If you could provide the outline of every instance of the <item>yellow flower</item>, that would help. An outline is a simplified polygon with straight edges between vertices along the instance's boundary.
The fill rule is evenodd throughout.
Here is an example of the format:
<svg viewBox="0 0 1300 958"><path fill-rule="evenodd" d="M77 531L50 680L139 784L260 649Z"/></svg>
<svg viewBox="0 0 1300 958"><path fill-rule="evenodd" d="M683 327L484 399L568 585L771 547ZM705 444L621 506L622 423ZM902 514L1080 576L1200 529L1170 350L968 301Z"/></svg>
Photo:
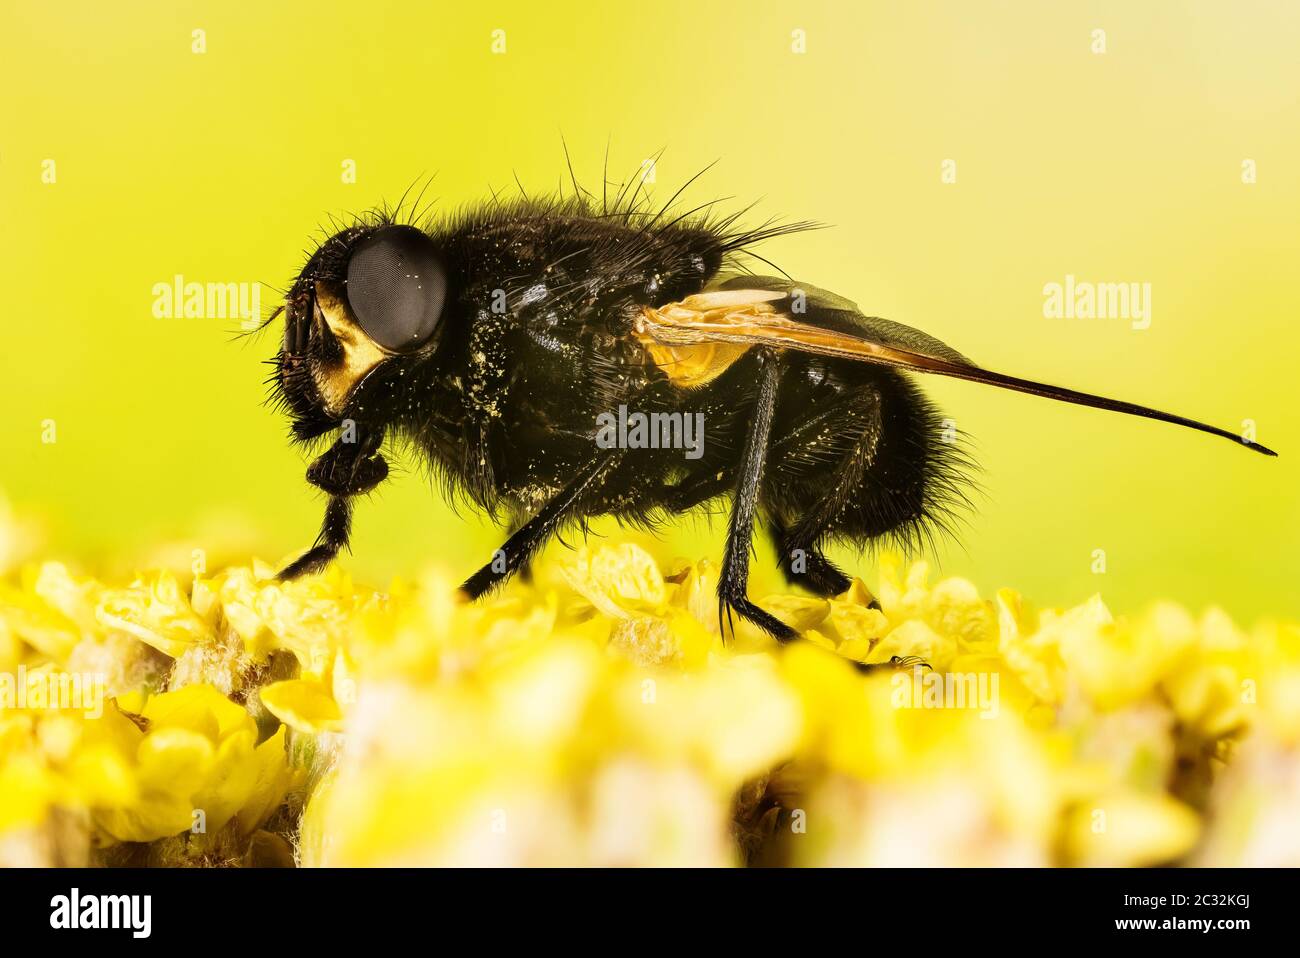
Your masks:
<svg viewBox="0 0 1300 958"><path fill-rule="evenodd" d="M471 605L458 595L448 570L436 567L380 590L358 586L341 567L285 584L257 559L185 583L166 571L145 572L124 588L107 587L54 562L28 566L0 583L0 862L42 863L56 828L74 828L91 863L285 861L295 848L301 865L1103 865L1299 863L1300 624L1274 621L1245 632L1213 608L1198 619L1167 602L1136 615L1113 615L1098 595L1070 608L1037 610L1008 588L985 598L964 578L930 581L927 565L884 555L875 594L860 580L830 599L783 590L756 600L804 636L784 648L747 622L718 623L717 568L710 560L664 562L638 542L606 542L574 552L555 550L536 565L533 578ZM107 691L101 710L69 707L56 691L80 676ZM7 693L20 673L57 694L24 702ZM863 675L856 666L898 658L920 657L926 666Z"/></svg>
<svg viewBox="0 0 1300 958"><path fill-rule="evenodd" d="M34 650L44 661L63 662L82 637L77 624L46 603L30 590L0 586L0 634L5 635L9 658L17 659L24 656L20 644Z"/></svg>
<svg viewBox="0 0 1300 958"><path fill-rule="evenodd" d="M213 641L211 625L195 612L174 576L166 571L140 579L124 590L106 590L100 598L96 613L98 621L104 628L122 631L174 658L182 654L193 645Z"/></svg>
<svg viewBox="0 0 1300 958"><path fill-rule="evenodd" d="M585 547L578 549L569 560L561 564L561 573L573 589L589 601L598 610L609 617L620 618L661 611L667 599L667 588L655 560L645 550L634 544L628 543L617 546L603 546L593 551Z"/></svg>
<svg viewBox="0 0 1300 958"><path fill-rule="evenodd" d="M1176 860L1191 850L1200 834L1200 824L1194 811L1168 795L1146 795L1123 791L1096 797L1091 801L1079 804L1067 818L1065 833L1067 863L1084 866L1139 866L1158 865Z"/></svg>
<svg viewBox="0 0 1300 958"><path fill-rule="evenodd" d="M1241 661L1236 699L1247 716L1255 721L1275 740L1285 744L1300 745L1300 625L1293 623L1268 623L1260 626L1249 636L1249 654Z"/></svg>
<svg viewBox="0 0 1300 958"><path fill-rule="evenodd" d="M1170 604L1162 604L1136 622L1123 619L1115 621L1095 596L1080 612L1048 617L1044 627L1055 635L1063 664L1098 708L1109 709L1133 703L1151 694L1158 683L1196 644L1195 624L1183 610Z"/></svg>
<svg viewBox="0 0 1300 958"><path fill-rule="evenodd" d="M242 812L240 831L250 833L282 800L290 782L282 731L258 746L256 724L246 710L207 685L194 685L152 696L140 706L132 696L122 704L138 709L139 723L120 708L109 708L101 719L85 723L86 752L94 757L97 780L128 779L134 784L118 803L93 808L96 825L110 840L145 842L185 832L203 836L220 830Z"/></svg>
<svg viewBox="0 0 1300 958"><path fill-rule="evenodd" d="M565 582L598 612L609 619L606 634L609 646L640 665L672 665L691 668L701 666L715 647L718 627L714 572L709 564L680 564L665 578L653 557L637 544L626 543L619 545L602 545L593 550L584 547L558 563L558 571ZM569 612L570 623L577 624L585 619L581 612Z"/></svg>
<svg viewBox="0 0 1300 958"><path fill-rule="evenodd" d="M259 694L263 705L280 720L296 730L310 734L342 730L342 713L329 688L317 679L279 681L262 687Z"/></svg>

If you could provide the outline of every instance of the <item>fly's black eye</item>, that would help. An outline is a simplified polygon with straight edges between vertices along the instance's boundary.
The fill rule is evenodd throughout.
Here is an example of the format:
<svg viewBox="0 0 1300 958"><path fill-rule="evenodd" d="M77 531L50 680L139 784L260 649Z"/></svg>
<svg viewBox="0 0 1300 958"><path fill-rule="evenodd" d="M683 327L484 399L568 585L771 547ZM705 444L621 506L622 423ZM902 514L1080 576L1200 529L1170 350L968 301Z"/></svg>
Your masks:
<svg viewBox="0 0 1300 958"><path fill-rule="evenodd" d="M420 230L407 226L388 226L380 229L356 245L350 256L347 272L347 299L357 321L368 336L382 347L397 352L413 349L425 343L435 332L446 299L447 281L446 271L433 241Z"/></svg>

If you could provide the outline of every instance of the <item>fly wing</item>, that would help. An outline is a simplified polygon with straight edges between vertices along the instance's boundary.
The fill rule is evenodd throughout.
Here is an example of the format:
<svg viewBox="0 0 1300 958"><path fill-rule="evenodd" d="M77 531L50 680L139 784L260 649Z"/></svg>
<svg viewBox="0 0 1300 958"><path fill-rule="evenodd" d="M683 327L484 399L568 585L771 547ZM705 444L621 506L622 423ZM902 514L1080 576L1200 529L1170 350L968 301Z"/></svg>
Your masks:
<svg viewBox="0 0 1300 958"><path fill-rule="evenodd" d="M740 277L725 282L715 289L659 308L645 308L637 319L636 332L643 339L671 353L677 362L695 346L717 350L717 344L727 344L734 349L759 346L773 349L800 351L961 379L1065 402L1168 422L1225 438L1260 453L1275 457L1276 453L1233 432L1152 408L985 370L929 335L891 321L863 316L850 301L816 288L772 278Z"/></svg>
<svg viewBox="0 0 1300 958"><path fill-rule="evenodd" d="M734 276L723 281L716 288L720 290L753 290L784 293L788 299L784 309L795 319L804 319L813 325L868 339L881 345L891 346L965 365L975 365L956 350L927 333L884 318L865 315L855 303L835 293L782 277L750 276Z"/></svg>

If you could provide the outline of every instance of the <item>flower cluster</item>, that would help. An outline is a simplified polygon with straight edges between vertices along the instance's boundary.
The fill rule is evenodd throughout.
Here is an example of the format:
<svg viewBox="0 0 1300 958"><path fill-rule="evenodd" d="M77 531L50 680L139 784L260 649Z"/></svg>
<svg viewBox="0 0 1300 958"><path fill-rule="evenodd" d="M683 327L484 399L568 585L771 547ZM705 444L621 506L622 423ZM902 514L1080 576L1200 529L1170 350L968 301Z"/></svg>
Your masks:
<svg viewBox="0 0 1300 958"><path fill-rule="evenodd" d="M627 542L552 553L531 580L477 605L460 601L451 578L436 570L382 592L356 585L343 570L284 584L260 561L184 581L162 570L113 588L49 562L27 566L0 582L0 864L311 865L999 865L1300 864L1300 625L1268 622L1246 633L1215 609L1199 617L1162 603L1137 618L1115 618L1097 597L1069 610L1035 610L1009 589L986 599L961 578L928 585L926 565L884 557L874 595L860 582L834 600L779 593L759 601L807 638L784 648L743 622L721 636L712 563L662 563L642 546Z"/></svg>

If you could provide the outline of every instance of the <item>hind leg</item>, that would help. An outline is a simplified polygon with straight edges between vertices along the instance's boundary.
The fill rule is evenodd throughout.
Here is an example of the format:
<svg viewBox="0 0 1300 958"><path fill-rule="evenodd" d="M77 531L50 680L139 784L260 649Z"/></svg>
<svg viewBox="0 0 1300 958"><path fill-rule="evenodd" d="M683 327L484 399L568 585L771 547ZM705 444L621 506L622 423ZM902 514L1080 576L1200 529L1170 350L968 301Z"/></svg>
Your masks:
<svg viewBox="0 0 1300 958"><path fill-rule="evenodd" d="M821 545L845 510L861 495L864 477L875 460L882 432L881 402L878 390L871 384L845 396L840 414L834 416L837 462L829 469L826 483L819 487L822 494L788 523L774 515L770 523L770 530L783 572L788 582L804 586L819 596L839 595L849 588L852 580L823 554ZM814 446L793 450L788 461L791 469L800 469L813 465L811 458L818 452Z"/></svg>
<svg viewBox="0 0 1300 958"><path fill-rule="evenodd" d="M783 572L787 582L805 587L816 595L827 597L841 594L850 588L852 580L826 557L815 544L801 543L791 538L790 530L777 518L769 521L769 532Z"/></svg>

